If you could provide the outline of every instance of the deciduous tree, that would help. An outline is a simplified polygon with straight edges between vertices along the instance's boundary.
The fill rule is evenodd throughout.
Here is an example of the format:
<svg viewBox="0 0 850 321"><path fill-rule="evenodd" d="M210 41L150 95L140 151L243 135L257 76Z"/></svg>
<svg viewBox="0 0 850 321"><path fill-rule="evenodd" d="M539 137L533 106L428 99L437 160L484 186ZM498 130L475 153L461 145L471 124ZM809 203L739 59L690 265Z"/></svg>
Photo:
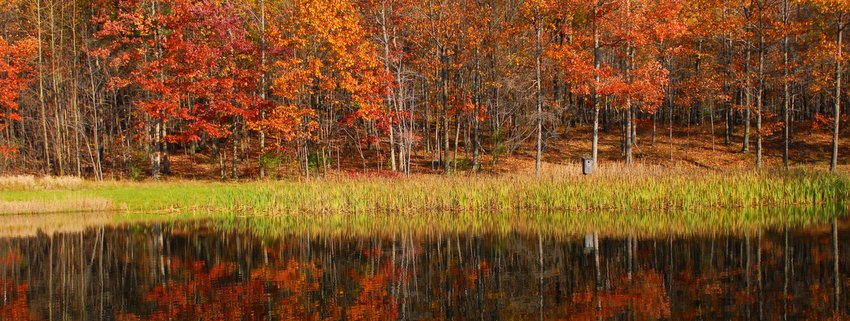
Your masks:
<svg viewBox="0 0 850 321"><path fill-rule="evenodd" d="M7 158L16 153L17 147L11 132L11 122L20 121L22 116L18 113L19 105L19 98L21 91L27 87L32 79L32 64L35 52L35 40L29 39L9 42L0 35L0 129L4 134L4 141L0 140L0 155Z"/></svg>

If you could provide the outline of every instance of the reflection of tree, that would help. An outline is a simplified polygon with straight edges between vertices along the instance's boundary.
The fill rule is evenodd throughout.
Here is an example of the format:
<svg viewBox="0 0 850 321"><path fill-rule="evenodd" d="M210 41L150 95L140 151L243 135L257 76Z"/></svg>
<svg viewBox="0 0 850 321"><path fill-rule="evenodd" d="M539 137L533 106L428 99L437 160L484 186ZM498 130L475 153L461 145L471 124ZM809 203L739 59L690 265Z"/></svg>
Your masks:
<svg viewBox="0 0 850 321"><path fill-rule="evenodd" d="M390 264L384 263L375 274L368 274L362 275L356 273L353 277L356 282L360 284L360 292L357 297L354 305L349 308L350 312L350 319L357 320L394 320L398 319L398 306L396 300L387 289L396 281L396 272Z"/></svg>
<svg viewBox="0 0 850 321"><path fill-rule="evenodd" d="M334 311L329 314L338 314L337 309L331 304L321 307L318 301L312 299L312 294L319 290L320 284L315 278L322 272L315 264L308 262L302 262L295 259L289 259L284 268L273 269L266 267L253 271L251 276L252 280L260 280L271 284L273 292L283 292L284 297L279 300L275 312L281 318L285 320L316 320L321 319L320 308L324 308L327 311Z"/></svg>
<svg viewBox="0 0 850 321"><path fill-rule="evenodd" d="M638 320L648 320L669 319L671 315L671 302L665 291L664 280L660 273L653 271L642 271L635 274L633 284L625 286L621 289L614 289L598 293L598 299L602 309L598 309L593 300L593 293L589 292L574 293L571 301L566 305L559 308L558 313L568 316L564 320L588 320L613 318L628 312L633 312Z"/></svg>
<svg viewBox="0 0 850 321"><path fill-rule="evenodd" d="M3 300L0 304L0 320L16 320L20 321L37 320L30 315L30 309L28 302L27 292L28 288L27 283L15 284L9 280L0 278L0 289L2 289L3 296Z"/></svg>
<svg viewBox="0 0 850 321"><path fill-rule="evenodd" d="M19 251L7 251L6 253L1 256L0 257L0 265L7 266L20 263L22 257Z"/></svg>
<svg viewBox="0 0 850 321"><path fill-rule="evenodd" d="M839 290L847 294L847 263L840 260L840 274L834 273L836 248L844 258L850 253L844 231L831 236L829 229L808 233L763 233L760 238L724 237L713 239L652 240L598 239L598 251L588 252L581 240L567 241L522 236L458 236L429 238L307 237L302 235L263 240L246 233L165 227L160 234L144 229L108 229L81 234L21 239L0 239L0 290L6 294L0 302L0 320L48 319L48 315L74 320L116 318L120 320L261 320L508 319L551 319L584 320L619 319L642 320L758 319L761 305L765 319L825 319L833 317L834 277L839 275ZM840 297L839 317L846 317L846 294Z"/></svg>
<svg viewBox="0 0 850 321"><path fill-rule="evenodd" d="M386 261L377 271L371 272L367 269L351 269L350 280L357 286L349 291L342 291L338 297L324 298L321 292L321 277L323 272L314 261L291 258L281 266L266 266L252 270L249 279L244 282L232 281L237 265L230 263L220 263L207 268L203 261L183 261L172 257L173 279L151 289L145 296L145 301L154 305L154 311L146 315L126 314L119 315L118 320L184 320L201 318L205 320L256 320L267 319L270 315L286 320L386 320L398 318L397 301L388 290L396 279L398 272ZM278 298L270 308L268 300L272 297ZM351 302L350 306L342 306L346 302Z"/></svg>
<svg viewBox="0 0 850 321"><path fill-rule="evenodd" d="M282 268L263 267L252 270L248 282L233 282L232 278L236 269L233 263L220 263L206 269L204 262L200 261L184 262L173 258L172 269L181 272L187 281L177 282L169 281L150 290L145 299L156 304L156 311L147 316L125 315L118 319L127 320L184 320L201 318L205 320L265 320L272 314L286 320L314 320L321 319L320 308L338 315L338 311L332 305L321 307L318 301L312 299L314 293L319 290L319 282L311 277L320 275L321 271L315 264L291 259ZM270 293L276 293L283 297L270 310L267 300Z"/></svg>
<svg viewBox="0 0 850 321"><path fill-rule="evenodd" d="M187 281L180 282L168 281L151 289L145 297L145 301L155 304L156 311L144 317L128 314L119 316L118 320L182 320L197 319L200 315L205 320L259 320L263 319L261 303L265 292L262 283L253 279L247 282L238 282L228 283L227 278L231 276L235 270L235 265L228 263L215 264L208 270L203 262L172 259L172 271L182 272Z"/></svg>

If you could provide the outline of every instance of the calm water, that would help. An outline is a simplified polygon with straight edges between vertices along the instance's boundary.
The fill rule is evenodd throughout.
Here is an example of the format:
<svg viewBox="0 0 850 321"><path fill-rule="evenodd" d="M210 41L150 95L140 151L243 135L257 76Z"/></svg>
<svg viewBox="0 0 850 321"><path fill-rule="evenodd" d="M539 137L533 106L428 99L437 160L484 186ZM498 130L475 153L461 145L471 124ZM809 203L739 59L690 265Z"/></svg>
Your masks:
<svg viewBox="0 0 850 321"><path fill-rule="evenodd" d="M616 238L589 235L557 240L535 235L455 235L356 237L324 237L301 235L261 238L248 231L220 231L208 223L176 223L94 228L78 233L0 239L0 320L274 320L335 319L368 320L404 319L531 320L539 319L598 320L746 320L821 319L846 317L850 309L850 227L840 219L835 224L801 230L771 230L744 235L723 235L694 237Z"/></svg>

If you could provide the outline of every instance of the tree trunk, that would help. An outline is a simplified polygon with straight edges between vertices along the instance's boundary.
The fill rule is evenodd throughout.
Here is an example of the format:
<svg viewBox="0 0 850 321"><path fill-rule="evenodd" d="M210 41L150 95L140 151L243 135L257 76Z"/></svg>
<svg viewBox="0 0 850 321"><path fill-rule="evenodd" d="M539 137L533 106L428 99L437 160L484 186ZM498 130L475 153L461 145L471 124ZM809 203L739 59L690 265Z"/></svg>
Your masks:
<svg viewBox="0 0 850 321"><path fill-rule="evenodd" d="M440 52L441 70L441 101L443 109L442 124L443 133L442 138L443 166L445 174L449 174L450 172L449 152L450 148L449 127L448 100L448 79L447 60L445 48L441 48Z"/></svg>
<svg viewBox="0 0 850 321"><path fill-rule="evenodd" d="M399 57L396 67L396 83L398 90L396 97L396 111L398 112L400 137L398 145L399 155L399 169L409 176L409 165L411 150L411 136L413 128L413 122L408 123L408 120L402 112L405 110L405 103L406 99L404 82L403 77L403 62ZM412 111L409 115L413 116Z"/></svg>
<svg viewBox="0 0 850 321"><path fill-rule="evenodd" d="M739 96L736 94L731 94L738 91L734 89L733 83L734 83L732 70L734 53L734 46L731 31L726 34L726 38L724 41L726 60L724 61L726 70L725 89L729 97L730 97L725 112L725 145L729 145L731 142L731 137L733 133L733 116L734 110L733 110L735 99ZM724 1L723 14L723 18L726 19L727 9ZM735 98L731 98L733 95Z"/></svg>
<svg viewBox="0 0 850 321"><path fill-rule="evenodd" d="M480 139L479 135L480 127L480 122L479 117L481 101L481 82L480 59L480 49L476 46L475 55L475 96L473 120L473 166L472 171L475 172L479 171L480 167L479 152L480 154Z"/></svg>
<svg viewBox="0 0 850 321"><path fill-rule="evenodd" d="M673 138L673 109L672 90L672 86L668 83L667 90L667 94L668 116L668 124L669 146L669 151L670 161L672 162L674 159L673 155L674 151Z"/></svg>
<svg viewBox="0 0 850 321"><path fill-rule="evenodd" d="M57 52L55 41L57 37L55 29L56 24L55 19L55 1L51 1L49 14L50 20L50 25L51 39L50 43L51 57L51 69L52 91L54 118L55 123L54 144L56 172L59 176L65 175L64 170L64 158L63 154L64 142L63 123L61 117L61 111L59 99L59 74L56 67L56 60L61 56Z"/></svg>
<svg viewBox="0 0 850 321"><path fill-rule="evenodd" d="M163 119L156 118L153 130L153 141L151 144L152 151L151 156L151 176L153 180L158 180L161 172L162 154L162 142L164 138L162 135ZM154 44L156 56L157 59L162 59L162 54L160 44L160 30L158 24L155 28L154 33L155 42ZM151 16L155 17L157 13L157 2L153 2L151 5ZM160 83L164 83L164 75L162 71L159 72Z"/></svg>
<svg viewBox="0 0 850 321"><path fill-rule="evenodd" d="M632 164L632 147L633 143L632 139L633 135L633 124L632 120L633 114L633 108L631 96L630 95L626 97L625 132L625 160L626 164ZM627 60L626 64L625 77L627 83L631 83L631 70L633 62L633 48L629 44L626 49Z"/></svg>
<svg viewBox="0 0 850 321"><path fill-rule="evenodd" d="M266 54L265 25L266 23L265 0L260 1L261 6L260 23L260 52L261 56L260 65L261 70L260 79L260 98L264 103L266 99L266 77L267 77L265 69L266 63ZM266 136L262 126L261 125L259 132L259 141L260 157L259 172L260 178L265 178L266 174L265 170L265 165L262 161L266 146ZM266 111L262 110L260 113L260 119L265 120Z"/></svg>
<svg viewBox="0 0 850 321"><path fill-rule="evenodd" d="M654 112L652 115L652 122L653 122L652 126L651 141L651 145L654 146L656 142L657 121L657 116Z"/></svg>
<svg viewBox="0 0 850 321"><path fill-rule="evenodd" d="M166 175L170 175L171 173L169 148L167 139L168 135L168 123L166 120L162 120L162 127L161 125L162 133L159 140L161 140L159 144L162 157L161 160L161 173Z"/></svg>
<svg viewBox="0 0 850 321"><path fill-rule="evenodd" d="M843 39L843 28L844 30L843 14L839 14L837 25L838 32L837 37L837 43L835 67L835 76L836 80L835 91L835 95L833 139L832 147L833 147L830 165L830 169L833 173L836 171L838 159L838 149L840 126L841 102L841 91L842 71L841 62Z"/></svg>
<svg viewBox="0 0 850 321"><path fill-rule="evenodd" d="M715 129L714 104L713 100L709 102L709 113L710 125L711 145L711 149L713 153L715 150L715 135L716 137Z"/></svg>
<svg viewBox="0 0 850 321"><path fill-rule="evenodd" d="M789 37L787 29L789 28L790 18L790 5L789 0L784 0L784 24L786 29L783 41L783 89L784 93L783 106L783 159L783 165L786 170L789 168L789 146L790 148L789 131L790 126L789 123L790 93L789 78Z"/></svg>
<svg viewBox="0 0 850 321"><path fill-rule="evenodd" d="M81 130L82 128L80 121L80 112L78 104L78 70L77 31L77 23L76 19L77 13L77 1L74 0L72 8L72 70L72 106L74 118L74 154L76 174L80 178L82 175L80 143Z"/></svg>
<svg viewBox="0 0 850 321"><path fill-rule="evenodd" d="M386 2L383 2L381 9L381 21L384 55L384 64L385 70L388 75L392 75L390 68L390 56L389 37L387 29L386 9ZM397 171L398 169L396 161L396 146L394 128L393 119L390 117L389 132L390 145L391 167L391 171ZM386 99L388 104L394 106L393 108L396 108L393 94L392 90L388 90Z"/></svg>
<svg viewBox="0 0 850 321"><path fill-rule="evenodd" d="M625 157L625 163L628 165L632 163L632 138L633 132L632 125L633 110L631 94L627 94L626 100L625 127L624 147ZM632 84L631 73L631 69L633 68L634 60L634 49L631 43L627 41L626 46L625 78L625 82L630 85ZM626 10L627 18L631 18L631 4L629 0L626 0Z"/></svg>
<svg viewBox="0 0 850 321"><path fill-rule="evenodd" d="M627 97L626 100L625 123L625 127L624 132L625 135L624 140L624 144L625 164L632 164L632 125L632 102L631 97Z"/></svg>
<svg viewBox="0 0 850 321"><path fill-rule="evenodd" d="M51 155L49 147L49 139L47 127L47 116L44 89L44 59L43 38L41 14L41 8L42 4L41 0L36 1L36 20L38 39L37 38L38 62L39 94L38 92L40 108L41 123L43 139L43 154L45 162L44 172L49 174L52 170Z"/></svg>
<svg viewBox="0 0 850 321"><path fill-rule="evenodd" d="M750 128L751 112L752 87L750 73L750 63L751 55L750 44L747 40L745 43L746 56L745 61L746 84L745 93L745 121L743 142L742 153L749 153Z"/></svg>
<svg viewBox="0 0 850 321"><path fill-rule="evenodd" d="M594 5L593 38L594 45L593 49L594 61L594 77L595 83L593 87L593 118L592 141L592 160L595 168L598 166L598 144L600 113L600 100L601 98L597 87L600 81L600 66L601 62L600 39L597 22L598 17L598 5Z"/></svg>
<svg viewBox="0 0 850 321"><path fill-rule="evenodd" d="M161 135L161 122L158 118L154 120L155 124L153 130L153 141L151 145L152 152L151 153L151 176L153 180L158 180L160 176L161 167L161 148L160 144L162 140Z"/></svg>
<svg viewBox="0 0 850 321"><path fill-rule="evenodd" d="M231 135L232 139L231 162L231 179L239 179L238 170L238 145L240 137L239 136L239 120L237 116L232 123L232 131Z"/></svg>
<svg viewBox="0 0 850 321"><path fill-rule="evenodd" d="M303 144L303 150L304 170L305 176L308 180L310 178L309 161L309 141L306 139L304 139Z"/></svg>
<svg viewBox="0 0 850 321"><path fill-rule="evenodd" d="M93 68L91 58L90 56L87 61L88 65L91 91L91 105L93 117L92 121L94 146L97 154L97 159L90 151L90 156L94 161L94 171L97 180L103 180L103 174L100 154L99 121L97 103L97 94Z"/></svg>
<svg viewBox="0 0 850 321"><path fill-rule="evenodd" d="M457 162L459 146L460 132L461 125L462 123L459 116L456 116L455 136L454 141L454 145L453 158L452 163L453 171L457 171Z"/></svg>
<svg viewBox="0 0 850 321"><path fill-rule="evenodd" d="M539 8L538 6L535 18L536 39L535 37L536 77L536 98L537 112L536 116L537 136L537 144L535 174L539 177L541 173L542 159L542 122L543 102L541 82L542 82L541 68L542 40L542 28L540 18Z"/></svg>
<svg viewBox="0 0 850 321"><path fill-rule="evenodd" d="M759 61L758 70L758 86L757 91L756 126L757 142L756 169L760 170L762 166L763 141L762 124L762 117L764 101L764 54L765 48L763 14L763 4L760 0L758 3L759 9L759 48L758 57Z"/></svg>

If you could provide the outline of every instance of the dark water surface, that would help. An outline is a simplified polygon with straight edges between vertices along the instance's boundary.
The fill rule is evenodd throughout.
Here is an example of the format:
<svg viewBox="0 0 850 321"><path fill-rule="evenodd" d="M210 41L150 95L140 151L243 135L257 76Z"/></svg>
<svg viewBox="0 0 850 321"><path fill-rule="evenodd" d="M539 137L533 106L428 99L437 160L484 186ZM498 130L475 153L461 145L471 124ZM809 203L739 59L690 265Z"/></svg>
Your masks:
<svg viewBox="0 0 850 321"><path fill-rule="evenodd" d="M0 239L0 320L390 320L394 319L543 320L820 320L846 317L850 309L850 228L846 221L839 220L830 225L794 230L767 230L748 234L683 237L609 237L589 235L558 239L535 235L404 235L363 237L290 235L282 237L258 237L248 229L222 231L210 223L169 223L90 228L84 232Z"/></svg>

